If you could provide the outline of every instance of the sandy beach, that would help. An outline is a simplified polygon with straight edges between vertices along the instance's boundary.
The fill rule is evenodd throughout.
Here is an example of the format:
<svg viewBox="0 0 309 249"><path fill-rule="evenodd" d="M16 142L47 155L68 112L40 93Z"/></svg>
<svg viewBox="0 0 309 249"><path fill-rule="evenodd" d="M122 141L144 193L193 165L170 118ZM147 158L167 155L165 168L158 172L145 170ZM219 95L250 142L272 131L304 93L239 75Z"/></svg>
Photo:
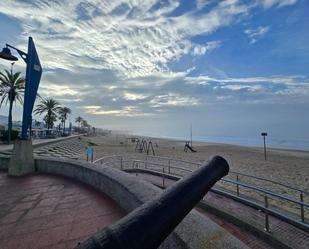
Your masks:
<svg viewBox="0 0 309 249"><path fill-rule="evenodd" d="M234 145L197 142L193 142L193 146L197 153L188 152L184 152L184 147L185 141L158 138L140 137L138 139L145 139L148 141L152 141L156 156L167 157L201 163L205 161L210 157L214 155L219 155L223 157L229 162L230 170L263 177L284 183L309 192L309 152L288 150L270 149L267 150L267 161L264 160L264 155L263 148L246 147ZM100 135L84 138L98 145L93 147L95 160L104 156L117 155L121 155L139 157L143 158L147 154L135 152L135 148L136 144L131 142L130 138L136 136L121 134L110 134L105 136ZM155 146L157 143L158 147Z"/></svg>
<svg viewBox="0 0 309 249"><path fill-rule="evenodd" d="M272 149L267 149L267 161L264 160L264 153L263 148L248 147L233 145L202 142L193 142L193 146L197 153L184 152L185 141L148 137L138 137L140 140L145 139L148 141L152 141L156 156L185 160L191 162L202 163L208 160L212 155L219 155L223 157L228 161L231 171L263 177L272 180L283 183L301 190L309 192L309 152L303 151ZM118 155L128 158L145 159L148 154L135 152L136 143L133 143L130 138L135 137L131 135L111 133L107 135L98 135L91 137L82 138L86 144L91 144L94 149L94 160L107 156ZM269 189L277 193L291 197L298 201L300 197L300 192L296 191L277 185L271 183L245 177L239 175L239 181L250 183L260 187ZM300 212L300 205L283 200L269 195L269 204L278 207L284 207L284 210L293 213L298 217ZM259 201L263 204L265 195L240 186L240 196L244 196L247 198L253 198ZM235 192L235 185L226 184L221 182L216 185ZM229 173L228 179L236 180L236 174ZM309 194L303 194L304 201L309 202ZM185 164L189 167L193 170L198 166ZM309 210L305 206L305 216L307 216ZM81 159L85 159L87 155L83 155Z"/></svg>

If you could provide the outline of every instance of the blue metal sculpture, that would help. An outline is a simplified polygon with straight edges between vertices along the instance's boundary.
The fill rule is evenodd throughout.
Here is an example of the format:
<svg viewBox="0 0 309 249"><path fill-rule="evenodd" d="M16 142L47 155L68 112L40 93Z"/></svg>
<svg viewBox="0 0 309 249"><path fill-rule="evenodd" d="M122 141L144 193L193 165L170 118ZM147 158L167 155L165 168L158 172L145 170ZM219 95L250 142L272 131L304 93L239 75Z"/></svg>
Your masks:
<svg viewBox="0 0 309 249"><path fill-rule="evenodd" d="M32 37L29 37L28 44L28 54L6 43L6 48L5 46L0 54L0 58L8 60L16 61L18 59L12 55L9 48L15 49L27 65L26 68L25 91L24 96L23 111L22 128L21 139L26 140L28 136L28 130L31 126L32 118L32 113L37 93L38 88L42 73L42 69L38 55L33 41Z"/></svg>

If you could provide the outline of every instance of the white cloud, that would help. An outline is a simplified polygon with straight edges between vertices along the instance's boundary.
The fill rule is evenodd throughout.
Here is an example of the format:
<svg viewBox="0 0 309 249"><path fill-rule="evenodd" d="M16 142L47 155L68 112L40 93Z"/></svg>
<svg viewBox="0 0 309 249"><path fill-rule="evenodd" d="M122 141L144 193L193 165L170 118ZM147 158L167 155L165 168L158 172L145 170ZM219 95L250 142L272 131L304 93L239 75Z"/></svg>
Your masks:
<svg viewBox="0 0 309 249"><path fill-rule="evenodd" d="M138 107L134 106L124 106L123 108L119 109L104 109L103 107L95 105L91 106L85 106L81 107L85 110L86 113L94 115L101 115L120 116L127 116L131 117L138 116L147 116L152 115L154 114L142 112Z"/></svg>
<svg viewBox="0 0 309 249"><path fill-rule="evenodd" d="M79 96L80 94L80 92L76 89L75 89L70 86L60 85L53 84L49 84L47 85L41 85L39 91L39 93L40 95L51 96L51 95L57 97L68 96Z"/></svg>
<svg viewBox="0 0 309 249"><path fill-rule="evenodd" d="M181 96L183 95L172 93L170 93L168 94L156 96L150 101L150 105L153 107L172 106L179 107L190 106L194 106L199 104L199 99L195 97L185 96Z"/></svg>
<svg viewBox="0 0 309 249"><path fill-rule="evenodd" d="M206 6L213 2L213 0L196 0L196 5L197 9L202 9Z"/></svg>
<svg viewBox="0 0 309 249"><path fill-rule="evenodd" d="M111 70L126 78L143 77L159 72L169 71L167 64L187 54L204 54L208 51L217 47L219 43L213 42L203 45L194 44L189 40L196 35L210 33L223 26L229 25L240 15L247 14L248 10L246 6L235 1L223 1L219 3L207 13L195 16L194 12L188 12L176 17L167 16L179 6L179 2L171 0L166 2L160 8L154 7L162 2L154 0L142 1L133 0L129 1L119 0L109 1L93 0L83 1L79 0L71 1L45 1L33 0L33 3L9 1L0 1L0 12L14 17L20 20L23 30L21 36L23 48L28 35L32 35L37 45L44 68L53 69L59 68L77 72L79 68L92 69L104 69Z"/></svg>
<svg viewBox="0 0 309 249"><path fill-rule="evenodd" d="M169 66L171 62L178 60L185 55L201 56L221 46L222 42L216 40L198 44L192 41L195 36L204 36L237 22L251 13L256 4L234 0L223 1L201 0L196 1L196 8L175 16L170 14L179 7L180 1L172 0L163 1L155 0L92 0L84 1L80 0L62 1L34 0L30 1L0 1L0 12L18 19L22 30L19 39L20 44L12 44L26 51L26 42L28 35L32 35L37 46L42 64L45 70L39 92L44 96L54 96L62 102L72 102L72 107L91 115L130 116L150 115L162 110L169 111L181 107L200 106L205 104L204 97L207 93L207 102L230 99L232 95L245 90L249 93L275 93L279 95L308 96L308 82L297 76L288 76L233 78L225 77L226 73L218 70L215 75L222 75L222 79L208 76L190 76L195 67L175 73ZM245 32L253 44L269 31L269 26L261 26L255 29L247 29ZM264 7L281 7L297 2L292 0L272 1L253 1ZM267 89L267 83L281 86L285 89ZM194 91L205 88L207 92ZM200 10L206 6L205 11Z"/></svg>
<svg viewBox="0 0 309 249"><path fill-rule="evenodd" d="M192 56L193 55L204 55L205 53L210 51L214 49L219 47L221 45L221 41L209 41L211 42L207 42L206 45L201 45L197 44L193 46Z"/></svg>
<svg viewBox="0 0 309 249"><path fill-rule="evenodd" d="M234 78L216 78L208 76L199 76L197 77L186 77L186 82L190 84L193 84L206 85L212 82L223 83L242 83L249 84L264 83L281 84L293 86L298 85L308 85L309 83L301 76L284 76L262 77L256 77Z"/></svg>
<svg viewBox="0 0 309 249"><path fill-rule="evenodd" d="M289 6L287 5L292 5L298 2L298 0L260 0L261 4L265 7L263 8L269 8L275 5L279 6L277 7Z"/></svg>
<svg viewBox="0 0 309 249"><path fill-rule="evenodd" d="M267 100L267 96L273 94L291 97L295 97L294 99L289 101L302 101L303 98L303 97L308 98L309 96L309 82L307 78L299 75L294 76L284 76L262 77L231 78L216 78L207 76L189 77L185 77L184 81L188 84L201 85L207 86L212 89L217 90L223 89L224 90L229 90L235 93L235 92L245 90L249 93L260 93L263 100L263 95ZM301 99L297 99L297 97L301 97Z"/></svg>
<svg viewBox="0 0 309 249"><path fill-rule="evenodd" d="M231 90L234 91L245 90L243 89L253 92L255 92L263 89L261 85L240 85L234 84L232 85L223 85L218 87L218 88Z"/></svg>
<svg viewBox="0 0 309 249"><path fill-rule="evenodd" d="M125 94L124 92L123 98L127 100L141 100L147 98L147 95L133 93L127 92Z"/></svg>
<svg viewBox="0 0 309 249"><path fill-rule="evenodd" d="M258 28L254 29L247 29L243 32L249 37L250 41L250 43L253 44L255 43L265 35L270 29L270 27L268 26L259 26Z"/></svg>

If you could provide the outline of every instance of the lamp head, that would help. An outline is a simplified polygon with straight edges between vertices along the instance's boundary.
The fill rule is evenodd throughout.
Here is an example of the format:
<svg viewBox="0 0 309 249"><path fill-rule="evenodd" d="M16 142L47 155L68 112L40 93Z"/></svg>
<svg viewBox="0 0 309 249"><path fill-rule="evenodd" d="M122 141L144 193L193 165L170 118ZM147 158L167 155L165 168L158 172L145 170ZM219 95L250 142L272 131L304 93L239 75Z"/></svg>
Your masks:
<svg viewBox="0 0 309 249"><path fill-rule="evenodd" d="M0 58L1 58L12 61L17 61L18 59L18 58L12 55L10 49L8 47L4 47L2 51L0 53Z"/></svg>

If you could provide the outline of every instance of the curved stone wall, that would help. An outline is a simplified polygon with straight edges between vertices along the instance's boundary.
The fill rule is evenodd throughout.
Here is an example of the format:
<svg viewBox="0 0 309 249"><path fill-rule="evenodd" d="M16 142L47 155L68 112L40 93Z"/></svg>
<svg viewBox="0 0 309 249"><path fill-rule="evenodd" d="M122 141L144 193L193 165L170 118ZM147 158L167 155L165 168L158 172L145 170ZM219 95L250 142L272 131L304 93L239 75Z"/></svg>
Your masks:
<svg viewBox="0 0 309 249"><path fill-rule="evenodd" d="M89 163L64 159L44 158L35 157L36 171L44 173L62 175L82 182L90 185L110 196L113 199L125 210L129 213L143 203L149 201L162 192L162 190L146 182L126 173L113 168L96 165ZM209 248L213 249L218 248L225 248L236 249L247 248L244 244L213 222L203 215L194 210L192 210L160 247L160 249L165 249L169 248L173 249L182 248L190 249ZM0 169L6 167L2 165L2 159L0 159Z"/></svg>

